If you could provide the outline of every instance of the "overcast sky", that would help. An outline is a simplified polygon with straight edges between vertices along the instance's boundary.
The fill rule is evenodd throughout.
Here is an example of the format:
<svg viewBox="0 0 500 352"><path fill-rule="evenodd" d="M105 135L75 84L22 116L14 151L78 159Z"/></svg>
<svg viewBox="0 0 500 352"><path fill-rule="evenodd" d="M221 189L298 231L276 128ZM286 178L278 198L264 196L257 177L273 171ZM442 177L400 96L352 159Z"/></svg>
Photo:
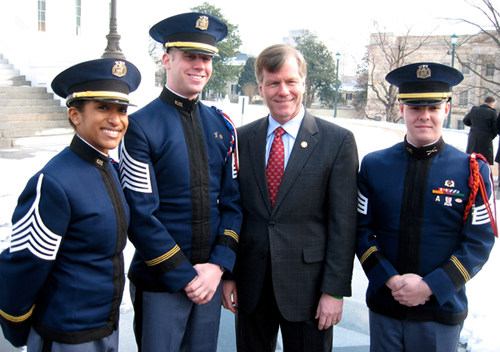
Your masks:
<svg viewBox="0 0 500 352"><path fill-rule="evenodd" d="M445 20L445 18L466 18L473 21L486 23L483 15L463 0L420 0L415 2L396 0L346 0L342 1L314 0L293 1L257 0L240 1L230 0L210 0L209 3L219 8L230 23L238 25L239 33L243 43L240 51L257 56L262 49L272 44L282 42L283 38L288 36L289 30L306 29L317 33L321 40L330 47L334 54L339 51L345 60L359 60L363 55L371 33L375 32L373 22L377 21L381 30L397 33L405 32L407 27L411 27L411 34L420 35L432 33L442 35L477 33L476 29L469 25L461 25ZM141 4L142 12L152 24L172 15L190 11L191 7L202 5L204 0L161 1L157 0L134 1L134 5ZM500 10L500 0L492 0L493 4L498 2ZM480 0L469 0L478 3ZM155 9L151 12L148 8Z"/></svg>

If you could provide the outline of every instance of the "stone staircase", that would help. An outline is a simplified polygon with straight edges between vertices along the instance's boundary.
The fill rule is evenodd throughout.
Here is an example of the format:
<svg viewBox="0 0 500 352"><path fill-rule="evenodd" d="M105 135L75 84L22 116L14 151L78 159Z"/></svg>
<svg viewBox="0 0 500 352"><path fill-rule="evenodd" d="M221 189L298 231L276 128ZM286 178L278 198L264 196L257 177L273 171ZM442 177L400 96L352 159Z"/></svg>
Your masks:
<svg viewBox="0 0 500 352"><path fill-rule="evenodd" d="M54 98L53 93L48 93L45 87L31 87L31 82L27 81L25 76L21 76L18 71L14 69L12 64L0 54L0 148L10 148L19 146L18 141L23 138L32 137L37 137L48 139L52 136L68 133L72 133L67 120L67 110L65 106L60 106L60 102Z"/></svg>

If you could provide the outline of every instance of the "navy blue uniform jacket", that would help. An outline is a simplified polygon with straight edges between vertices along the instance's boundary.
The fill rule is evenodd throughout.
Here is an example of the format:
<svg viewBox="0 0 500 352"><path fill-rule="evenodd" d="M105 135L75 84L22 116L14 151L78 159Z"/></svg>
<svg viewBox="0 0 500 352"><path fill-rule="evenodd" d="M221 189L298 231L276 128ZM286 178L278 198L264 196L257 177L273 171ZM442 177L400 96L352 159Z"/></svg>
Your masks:
<svg viewBox="0 0 500 352"><path fill-rule="evenodd" d="M207 107L197 100L184 99L165 88L160 97L130 116L130 125L122 143L120 160L121 180L131 211L131 220L129 236L136 249L128 276L135 286L145 291L160 292L175 292L181 289L196 277L197 273L193 265L207 262L220 265L229 270L233 269L242 218L237 177L233 178L232 155L228 156L231 139L231 134L222 115L212 108Z"/></svg>
<svg viewBox="0 0 500 352"><path fill-rule="evenodd" d="M463 220L464 211L470 195L468 180L470 173L469 155L447 145L440 139L436 144L418 149L406 142L397 144L390 148L369 154L363 159L358 179L359 192L358 214L357 254L369 281L367 296L368 307L374 312L402 320L433 321L451 325L462 323L467 315L467 301L464 285L477 274L487 260L494 242L494 235L480 191L476 196L474 205L464 225ZM394 300L390 291L384 283L395 274L415 273L421 275L434 293L426 304L407 308ZM480 172L484 180L488 196L492 203L492 178L489 165L479 160Z"/></svg>
<svg viewBox="0 0 500 352"><path fill-rule="evenodd" d="M24 345L31 325L42 338L66 344L78 344L106 337L118 328L119 311L125 279L122 251L126 244L128 209L119 183L118 170L106 157L75 136L70 146L57 155L40 171L31 178L21 195L12 218L13 227L10 246L0 254L0 321L6 337L16 346Z"/></svg>

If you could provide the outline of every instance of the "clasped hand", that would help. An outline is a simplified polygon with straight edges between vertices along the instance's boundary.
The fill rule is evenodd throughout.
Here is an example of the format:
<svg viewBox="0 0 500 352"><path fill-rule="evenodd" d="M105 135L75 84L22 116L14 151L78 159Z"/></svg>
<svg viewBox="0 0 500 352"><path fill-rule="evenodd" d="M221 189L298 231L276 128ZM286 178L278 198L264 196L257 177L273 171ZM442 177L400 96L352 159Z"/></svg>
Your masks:
<svg viewBox="0 0 500 352"><path fill-rule="evenodd" d="M193 266L198 274L189 284L184 287L184 289L189 299L196 304L204 304L209 302L213 297L221 281L222 271L219 265L208 263L201 264L197 264Z"/></svg>
<svg viewBox="0 0 500 352"><path fill-rule="evenodd" d="M394 299L403 305L412 307L425 304L433 293L429 286L422 278L422 277L416 274L406 274L402 275L396 275L390 278L385 284L391 289Z"/></svg>

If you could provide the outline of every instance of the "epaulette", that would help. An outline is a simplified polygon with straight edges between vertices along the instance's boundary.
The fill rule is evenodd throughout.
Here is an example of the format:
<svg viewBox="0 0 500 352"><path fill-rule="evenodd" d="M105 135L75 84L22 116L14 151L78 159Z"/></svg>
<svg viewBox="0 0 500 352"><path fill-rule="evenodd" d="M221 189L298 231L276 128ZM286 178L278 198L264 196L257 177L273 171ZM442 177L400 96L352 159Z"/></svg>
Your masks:
<svg viewBox="0 0 500 352"><path fill-rule="evenodd" d="M231 134L231 138L230 145L228 151L226 155L226 161L233 153L233 178L236 178L239 171L238 158L239 160L237 141L237 131L236 127L228 115L221 110L214 106L211 106L214 110L223 117L227 128Z"/></svg>

